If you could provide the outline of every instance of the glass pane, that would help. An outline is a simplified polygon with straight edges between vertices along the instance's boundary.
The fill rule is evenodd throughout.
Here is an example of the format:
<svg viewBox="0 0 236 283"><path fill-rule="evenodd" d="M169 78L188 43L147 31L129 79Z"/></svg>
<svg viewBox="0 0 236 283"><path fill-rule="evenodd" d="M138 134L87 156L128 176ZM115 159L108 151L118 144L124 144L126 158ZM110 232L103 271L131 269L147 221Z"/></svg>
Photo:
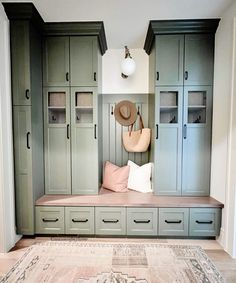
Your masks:
<svg viewBox="0 0 236 283"><path fill-rule="evenodd" d="M76 92L76 106L79 107L93 107L93 93L91 92Z"/></svg>
<svg viewBox="0 0 236 283"><path fill-rule="evenodd" d="M66 96L65 92L49 92L48 97L48 103L49 107L66 107Z"/></svg>
<svg viewBox="0 0 236 283"><path fill-rule="evenodd" d="M89 109L83 108L85 109L80 108L82 109L76 109L76 123L93 123L93 109Z"/></svg>
<svg viewBox="0 0 236 283"><path fill-rule="evenodd" d="M168 91L161 91L160 94L160 123L178 123L178 92Z"/></svg>
<svg viewBox="0 0 236 283"><path fill-rule="evenodd" d="M50 124L65 124L66 122L66 93L64 92L49 92L48 95L48 119Z"/></svg>
<svg viewBox="0 0 236 283"><path fill-rule="evenodd" d="M188 123L206 123L206 91L189 91L188 94Z"/></svg>
<svg viewBox="0 0 236 283"><path fill-rule="evenodd" d="M76 92L75 94L76 116L76 123L93 123L93 92Z"/></svg>
<svg viewBox="0 0 236 283"><path fill-rule="evenodd" d="M62 124L66 123L66 120L65 109L55 108L53 109L49 109L49 123L52 124Z"/></svg>

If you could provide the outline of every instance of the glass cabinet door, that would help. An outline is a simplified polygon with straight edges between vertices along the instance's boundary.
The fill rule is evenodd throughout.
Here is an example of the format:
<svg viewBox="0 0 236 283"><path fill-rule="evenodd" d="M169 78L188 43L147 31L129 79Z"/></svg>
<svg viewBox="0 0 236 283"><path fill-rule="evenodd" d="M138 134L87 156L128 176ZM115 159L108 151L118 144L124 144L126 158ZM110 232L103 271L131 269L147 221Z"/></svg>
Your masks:
<svg viewBox="0 0 236 283"><path fill-rule="evenodd" d="M66 92L58 91L49 91L48 94L48 123L51 124L65 124L66 122Z"/></svg>
<svg viewBox="0 0 236 283"><path fill-rule="evenodd" d="M182 145L182 121L183 87L157 87L155 101L156 104L155 108L157 109L155 118L156 122L155 147L155 180L157 194L162 195L181 195L181 167Z"/></svg>
<svg viewBox="0 0 236 283"><path fill-rule="evenodd" d="M71 189L70 148L71 131L70 124L70 99L69 88L65 87L50 87L44 89L44 134L45 156L45 188L46 194L67 194L71 193Z"/></svg>
<svg viewBox="0 0 236 283"><path fill-rule="evenodd" d="M212 87L206 86L192 86L188 87L185 87L184 96L184 105L183 128L183 148L182 193L184 195L189 195L202 196L209 195L210 177L210 164L211 142L211 130L212 108Z"/></svg>
<svg viewBox="0 0 236 283"><path fill-rule="evenodd" d="M93 123L93 91L76 91L75 94L75 113L76 117L75 118L75 122L79 124L89 124Z"/></svg>

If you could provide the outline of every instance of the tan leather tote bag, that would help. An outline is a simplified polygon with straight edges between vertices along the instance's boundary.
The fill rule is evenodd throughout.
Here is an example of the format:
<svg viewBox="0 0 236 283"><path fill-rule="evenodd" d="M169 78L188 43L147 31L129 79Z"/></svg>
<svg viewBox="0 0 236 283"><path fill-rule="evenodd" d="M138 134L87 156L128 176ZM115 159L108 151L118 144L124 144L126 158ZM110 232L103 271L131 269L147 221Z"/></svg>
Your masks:
<svg viewBox="0 0 236 283"><path fill-rule="evenodd" d="M133 128L134 124L132 124L130 128L128 126L128 130L127 132L123 132L123 145L127 152L143 152L147 151L150 143L151 135L151 129L147 128L144 128L144 126L142 118L140 113L138 111L139 121L139 130L135 131L133 131Z"/></svg>

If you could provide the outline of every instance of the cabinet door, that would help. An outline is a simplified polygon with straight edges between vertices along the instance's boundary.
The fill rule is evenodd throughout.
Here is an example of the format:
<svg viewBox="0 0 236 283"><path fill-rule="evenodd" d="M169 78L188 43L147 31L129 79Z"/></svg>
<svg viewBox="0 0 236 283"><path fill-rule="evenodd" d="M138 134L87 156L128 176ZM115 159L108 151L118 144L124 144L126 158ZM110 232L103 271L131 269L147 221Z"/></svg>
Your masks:
<svg viewBox="0 0 236 283"><path fill-rule="evenodd" d="M156 85L160 86L167 85L183 85L183 55L184 39L184 35L157 35L156 38Z"/></svg>
<svg viewBox="0 0 236 283"><path fill-rule="evenodd" d="M98 138L97 127L97 97L96 88L71 88L71 116L72 146L71 150L72 158L72 194L98 194L98 143L97 136Z"/></svg>
<svg viewBox="0 0 236 283"><path fill-rule="evenodd" d="M19 234L30 235L34 235L34 217L33 213L34 209L33 206L32 183L32 166L31 125L31 106L16 106L13 108L14 122L14 147L15 169L15 181L16 203L16 211L17 231Z"/></svg>
<svg viewBox="0 0 236 283"><path fill-rule="evenodd" d="M212 87L197 86L195 87L186 87L184 93L184 104L183 137L183 154L182 177L182 194L187 195L202 196L209 195L210 179L210 168L211 164L210 160L211 156L211 131L212 109Z"/></svg>
<svg viewBox="0 0 236 283"><path fill-rule="evenodd" d="M25 21L17 21L11 25L11 46L14 48L11 48L12 74L12 85L13 101L13 105L31 105L30 80L30 55L29 32L29 23Z"/></svg>
<svg viewBox="0 0 236 283"><path fill-rule="evenodd" d="M81 37L70 37L70 64L71 82L71 86L97 86L97 58L98 58L97 54L98 50L97 45L97 39L94 37L79 36Z"/></svg>
<svg viewBox="0 0 236 283"><path fill-rule="evenodd" d="M44 111L45 119L44 117L45 159L45 180L46 194L67 194L71 193L70 153L70 109L69 88L48 88L44 90Z"/></svg>
<svg viewBox="0 0 236 283"><path fill-rule="evenodd" d="M156 124L155 151L155 169L154 176L156 193L159 195L177 195L181 194L181 169L182 147L182 96L183 88L179 87L158 87L156 90L155 108L156 108L155 116Z"/></svg>
<svg viewBox="0 0 236 283"><path fill-rule="evenodd" d="M43 59L44 57L43 66L43 82L44 86L69 86L69 75L70 77L69 70L69 37L46 37L44 43L44 54Z"/></svg>
<svg viewBox="0 0 236 283"><path fill-rule="evenodd" d="M213 85L213 73L214 51L214 35L208 34L199 34L195 35L185 35L185 64L184 85Z"/></svg>

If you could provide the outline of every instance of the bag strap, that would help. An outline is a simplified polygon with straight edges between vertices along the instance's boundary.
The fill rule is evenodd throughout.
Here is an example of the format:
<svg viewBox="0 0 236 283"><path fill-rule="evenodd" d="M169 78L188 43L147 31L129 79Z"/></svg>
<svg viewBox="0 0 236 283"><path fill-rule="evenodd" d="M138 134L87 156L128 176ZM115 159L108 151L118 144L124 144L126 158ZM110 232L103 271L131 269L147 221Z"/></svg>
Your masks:
<svg viewBox="0 0 236 283"><path fill-rule="evenodd" d="M134 123L132 124L131 124L130 129L128 125L129 136L131 136L131 133L133 129Z"/></svg>
<svg viewBox="0 0 236 283"><path fill-rule="evenodd" d="M139 113L137 113L139 117L139 128L142 134L142 130L144 127L144 125L142 117L139 111L137 112Z"/></svg>

